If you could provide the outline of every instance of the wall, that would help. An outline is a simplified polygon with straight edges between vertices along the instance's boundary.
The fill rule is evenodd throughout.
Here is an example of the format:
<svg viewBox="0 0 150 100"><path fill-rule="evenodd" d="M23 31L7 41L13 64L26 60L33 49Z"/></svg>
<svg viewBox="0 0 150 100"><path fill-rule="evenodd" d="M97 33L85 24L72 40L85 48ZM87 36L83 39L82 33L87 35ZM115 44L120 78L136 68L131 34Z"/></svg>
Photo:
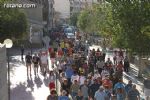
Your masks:
<svg viewBox="0 0 150 100"><path fill-rule="evenodd" d="M5 46L4 46L0 44L0 100L8 100L8 91L7 76L7 65L6 67L7 64L6 59L7 61L6 56L6 50Z"/></svg>

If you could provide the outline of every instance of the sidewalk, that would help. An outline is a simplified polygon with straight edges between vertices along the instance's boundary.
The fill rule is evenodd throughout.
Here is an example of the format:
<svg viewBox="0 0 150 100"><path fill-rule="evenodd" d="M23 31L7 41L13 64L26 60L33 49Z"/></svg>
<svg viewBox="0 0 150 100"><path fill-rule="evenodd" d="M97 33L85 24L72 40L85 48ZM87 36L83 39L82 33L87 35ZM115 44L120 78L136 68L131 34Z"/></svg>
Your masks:
<svg viewBox="0 0 150 100"><path fill-rule="evenodd" d="M32 75L28 77L27 76L26 68L25 63L21 61L20 50L16 49L11 49L10 54L10 76L11 86L10 84L11 92L10 90L11 99L9 100L46 100L46 99L49 94L49 90L48 85L49 81L48 77L47 79L45 79L42 74L41 76L40 70L38 76L35 77L34 74L33 67L32 70ZM27 53L29 50L24 51ZM38 50L39 49L35 49L34 51Z"/></svg>

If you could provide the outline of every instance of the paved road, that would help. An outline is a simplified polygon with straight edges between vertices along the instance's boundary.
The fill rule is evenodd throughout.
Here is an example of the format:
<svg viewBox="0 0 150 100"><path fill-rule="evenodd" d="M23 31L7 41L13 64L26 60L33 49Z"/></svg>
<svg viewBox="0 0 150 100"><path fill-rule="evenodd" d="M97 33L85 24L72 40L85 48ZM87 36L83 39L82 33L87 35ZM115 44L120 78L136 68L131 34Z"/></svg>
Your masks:
<svg viewBox="0 0 150 100"><path fill-rule="evenodd" d="M11 86L11 100L46 100L46 98L49 93L48 82L49 84L48 79L44 79L44 77L40 74L39 73L39 77L35 77L33 72L33 68L32 71L32 76L29 78L27 78L26 69L25 64L21 61L21 57L18 55L13 55L15 56L11 56L11 61L10 65L11 69L10 74L11 78L10 76ZM16 51L14 52L18 52L20 51Z"/></svg>

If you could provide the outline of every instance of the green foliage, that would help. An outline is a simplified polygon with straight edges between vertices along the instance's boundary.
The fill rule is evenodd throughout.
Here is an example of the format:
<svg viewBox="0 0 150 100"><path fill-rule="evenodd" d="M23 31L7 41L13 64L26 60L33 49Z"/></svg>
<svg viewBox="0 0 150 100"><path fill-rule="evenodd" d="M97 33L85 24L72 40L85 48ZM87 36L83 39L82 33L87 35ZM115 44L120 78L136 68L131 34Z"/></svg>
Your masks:
<svg viewBox="0 0 150 100"><path fill-rule="evenodd" d="M0 40L4 40L6 38L16 38L14 39L22 38L26 32L27 28L27 20L25 14L19 10L15 8L10 9L6 8L2 8L1 6L0 11Z"/></svg>
<svg viewBox="0 0 150 100"><path fill-rule="evenodd" d="M77 26L77 22L79 13L73 13L75 14L71 15L70 20L70 24L74 26Z"/></svg>
<svg viewBox="0 0 150 100"><path fill-rule="evenodd" d="M122 40L124 46L127 48L131 49L131 50L136 52L142 54L146 52L150 52L150 45L149 47L150 41L150 23L150 19L149 21L150 15L150 5L149 1L143 0L122 0L118 1L114 0L106 0L108 1L112 4L113 8L113 14L114 20L117 19L119 20L116 20L116 24L119 24L121 27L121 34L117 34L118 38ZM118 42L117 44L119 44Z"/></svg>
<svg viewBox="0 0 150 100"><path fill-rule="evenodd" d="M103 4L95 4L91 9L87 9L81 12L80 16L79 14L78 26L84 31L89 33L91 33L89 32L94 33L92 32L97 33L101 36L104 36L102 37L107 39L105 39L106 41L104 42L111 43L113 35L117 31L115 27L117 26L114 26L114 22L112 14L112 6L109 4L107 3ZM103 43L106 45L109 45L105 43Z"/></svg>
<svg viewBox="0 0 150 100"><path fill-rule="evenodd" d="M82 11L81 11L80 15L78 17L77 26L84 31L87 31L87 29L89 22L88 21L90 20L89 11L88 10L84 10Z"/></svg>
<svg viewBox="0 0 150 100"><path fill-rule="evenodd" d="M93 6L92 9L87 9L81 12L81 13L79 16L78 22L78 26L84 31L89 32L94 32L98 33L105 38L112 40L111 44L117 47L129 49L132 51L143 54L149 52L150 52L150 18L150 2L147 0L106 0L107 2L106 4L106 2L99 4Z"/></svg>

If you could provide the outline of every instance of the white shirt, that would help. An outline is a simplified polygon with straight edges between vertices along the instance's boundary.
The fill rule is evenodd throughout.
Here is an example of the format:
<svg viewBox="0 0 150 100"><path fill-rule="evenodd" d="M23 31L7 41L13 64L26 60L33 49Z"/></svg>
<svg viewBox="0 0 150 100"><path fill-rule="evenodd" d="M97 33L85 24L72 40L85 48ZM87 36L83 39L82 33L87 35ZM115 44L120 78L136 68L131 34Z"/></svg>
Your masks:
<svg viewBox="0 0 150 100"><path fill-rule="evenodd" d="M84 84L85 78L86 80L85 76L80 76L79 80L80 84L80 86Z"/></svg>
<svg viewBox="0 0 150 100"><path fill-rule="evenodd" d="M43 64L47 64L47 61L48 59L46 55L42 55L40 59L41 59L41 63Z"/></svg>
<svg viewBox="0 0 150 100"><path fill-rule="evenodd" d="M79 75L72 75L71 77L71 81L73 84L75 80L79 81Z"/></svg>
<svg viewBox="0 0 150 100"><path fill-rule="evenodd" d="M58 69L61 70L63 69L63 63L62 63L58 65Z"/></svg>

